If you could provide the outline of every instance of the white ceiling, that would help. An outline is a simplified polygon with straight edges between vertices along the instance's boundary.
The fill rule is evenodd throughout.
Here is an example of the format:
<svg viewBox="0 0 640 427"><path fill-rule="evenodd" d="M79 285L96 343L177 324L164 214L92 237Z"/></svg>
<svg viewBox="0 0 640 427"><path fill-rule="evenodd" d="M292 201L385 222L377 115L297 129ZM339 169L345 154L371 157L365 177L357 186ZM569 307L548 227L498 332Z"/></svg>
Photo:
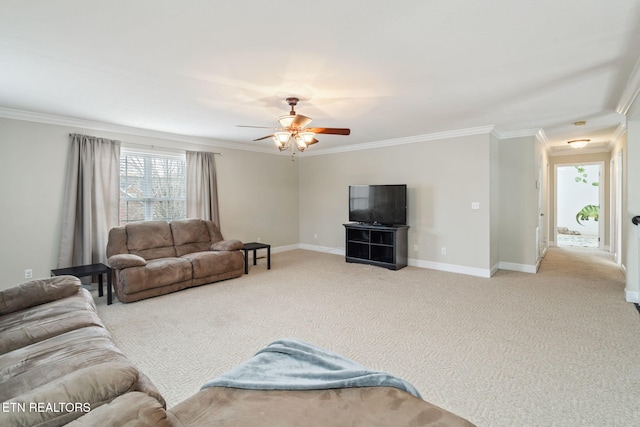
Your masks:
<svg viewBox="0 0 640 427"><path fill-rule="evenodd" d="M299 96L298 112L314 119L311 126L352 128L351 136L319 135L320 142L308 151L415 139L419 136L443 135L493 126L498 134L511 136L543 130L551 147L566 148L566 140L585 137L605 148L625 118L620 114L637 93L637 63L640 56L640 0L546 0L526 1L500 0L420 0L394 1L335 0L313 1L253 0L215 1L179 0L42 1L2 0L0 4L0 107L6 115L17 110L205 138L275 151L270 139L255 143L251 140L272 133L269 129L242 128L235 125L277 126L276 117L289 112L285 97ZM586 127L573 126L577 120L587 120Z"/></svg>

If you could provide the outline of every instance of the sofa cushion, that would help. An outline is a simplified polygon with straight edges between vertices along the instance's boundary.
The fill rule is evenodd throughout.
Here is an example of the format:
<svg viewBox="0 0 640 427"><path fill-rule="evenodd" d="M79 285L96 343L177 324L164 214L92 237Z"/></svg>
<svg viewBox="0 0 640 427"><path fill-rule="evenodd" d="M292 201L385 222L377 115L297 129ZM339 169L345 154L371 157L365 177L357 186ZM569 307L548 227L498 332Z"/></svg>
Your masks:
<svg viewBox="0 0 640 427"><path fill-rule="evenodd" d="M80 287L75 295L60 299L5 315L0 317L0 355L75 329L90 326L104 326L97 314L93 299L89 291Z"/></svg>
<svg viewBox="0 0 640 427"><path fill-rule="evenodd" d="M143 393L137 392L131 392L119 396L109 403L92 410L68 425L68 427L80 427L84 426L89 427L99 426L106 427L134 426L139 427L168 427L180 425L173 421L174 417L166 412L162 405L155 399Z"/></svg>
<svg viewBox="0 0 640 427"><path fill-rule="evenodd" d="M182 256L183 259L189 260L193 267L193 278L196 279L222 274L243 268L243 254L238 251L227 252L208 251L206 252L199 252L187 254Z"/></svg>
<svg viewBox="0 0 640 427"><path fill-rule="evenodd" d="M187 253L197 252L207 250L211 243L208 229L204 221L199 219L188 219L184 220L173 220L170 224L177 256L181 256Z"/></svg>
<svg viewBox="0 0 640 427"><path fill-rule="evenodd" d="M176 256L173 241L170 224L165 221L145 221L132 223L126 225L127 239L127 246L130 254L138 255L148 260L152 259Z"/></svg>
<svg viewBox="0 0 640 427"><path fill-rule="evenodd" d="M138 375L137 369L127 361L99 363L76 370L33 389L27 390L9 401L17 403L22 403L30 410L22 411L10 411L0 415L1 425L42 425L53 426L64 425L94 410L124 394L134 390ZM156 399L148 398L155 402L154 409L163 407ZM54 405L47 410L46 404ZM40 410L35 405L41 405Z"/></svg>
<svg viewBox="0 0 640 427"><path fill-rule="evenodd" d="M118 271L118 286L126 287L126 293L130 294L152 288L160 287L189 280L192 278L192 266L189 260L181 258L161 258L149 260L145 266L133 267Z"/></svg>
<svg viewBox="0 0 640 427"><path fill-rule="evenodd" d="M42 341L0 355L0 401L5 401L18 396L29 391L34 390L80 369L108 362L118 362L129 363L124 355L114 344L108 332L103 327L91 326L70 331ZM44 398L39 401L47 402Z"/></svg>
<svg viewBox="0 0 640 427"><path fill-rule="evenodd" d="M71 276L58 276L45 279L37 279L29 281L8 289L0 291L0 315L6 314L42 304L52 301L70 296L78 292L81 286L81 282L78 278Z"/></svg>
<svg viewBox="0 0 640 427"><path fill-rule="evenodd" d="M315 390L253 390L219 387L210 387L202 390L168 410L179 420L181 426L226 426L243 427L266 426L292 427L296 426L315 427L338 426L426 426L473 427L472 423L450 412L396 388L384 387L370 387Z"/></svg>

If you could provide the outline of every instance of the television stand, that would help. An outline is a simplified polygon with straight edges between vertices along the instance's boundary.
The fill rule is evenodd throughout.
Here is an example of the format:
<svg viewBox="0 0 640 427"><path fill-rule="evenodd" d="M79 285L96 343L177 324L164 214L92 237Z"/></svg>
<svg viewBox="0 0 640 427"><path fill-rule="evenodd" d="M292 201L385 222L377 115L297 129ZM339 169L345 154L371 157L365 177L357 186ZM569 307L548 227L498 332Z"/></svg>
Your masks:
<svg viewBox="0 0 640 427"><path fill-rule="evenodd" d="M344 224L346 236L345 252L346 256L346 262L368 264L396 270L407 266L408 254L408 241L407 234L409 226L389 226L368 224L351 223Z"/></svg>

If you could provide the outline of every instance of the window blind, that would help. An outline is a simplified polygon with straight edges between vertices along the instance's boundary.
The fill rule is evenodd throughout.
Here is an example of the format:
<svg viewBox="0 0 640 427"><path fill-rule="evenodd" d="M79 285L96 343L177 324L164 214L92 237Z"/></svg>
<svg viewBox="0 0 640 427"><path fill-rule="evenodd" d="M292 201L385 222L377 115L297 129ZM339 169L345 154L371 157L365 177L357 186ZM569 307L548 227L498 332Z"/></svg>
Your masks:
<svg viewBox="0 0 640 427"><path fill-rule="evenodd" d="M120 225L135 221L182 219L186 217L186 162L184 154L173 154L123 149L121 150L120 167Z"/></svg>

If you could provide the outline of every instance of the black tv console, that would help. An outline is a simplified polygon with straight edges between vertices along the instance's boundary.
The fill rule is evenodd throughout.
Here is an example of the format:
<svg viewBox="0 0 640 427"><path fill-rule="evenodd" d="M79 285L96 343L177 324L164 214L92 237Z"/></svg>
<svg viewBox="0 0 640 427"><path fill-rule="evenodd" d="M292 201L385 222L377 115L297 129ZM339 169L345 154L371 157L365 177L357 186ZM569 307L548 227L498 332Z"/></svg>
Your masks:
<svg viewBox="0 0 640 427"><path fill-rule="evenodd" d="M409 226L391 226L350 223L344 225L346 233L346 242L345 246L346 258L346 262L369 264L386 268L393 270L397 270L407 266L408 254L408 242L407 233Z"/></svg>

